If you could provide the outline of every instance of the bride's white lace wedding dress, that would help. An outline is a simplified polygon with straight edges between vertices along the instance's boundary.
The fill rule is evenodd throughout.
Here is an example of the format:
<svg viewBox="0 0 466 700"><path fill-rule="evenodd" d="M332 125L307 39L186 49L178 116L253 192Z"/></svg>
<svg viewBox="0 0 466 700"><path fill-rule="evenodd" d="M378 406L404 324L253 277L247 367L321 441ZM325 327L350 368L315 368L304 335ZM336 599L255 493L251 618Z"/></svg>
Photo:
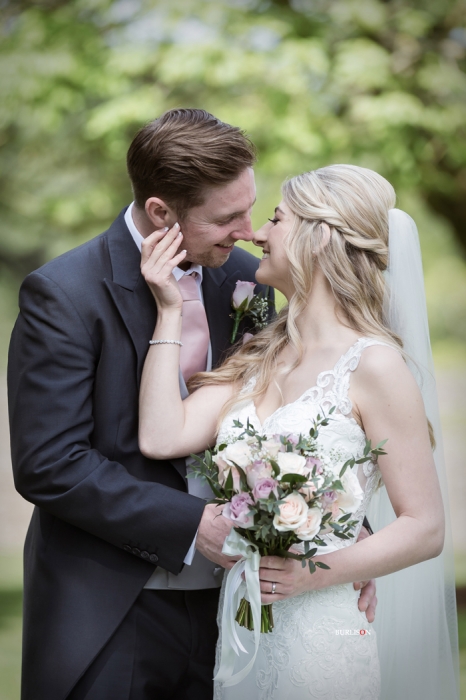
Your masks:
<svg viewBox="0 0 466 700"><path fill-rule="evenodd" d="M355 591L352 583L304 593L298 596L274 603L273 610L275 627L272 633L261 635L259 652L253 669L244 680L232 687L224 687L219 683L215 683L214 700L378 700L380 692L380 672L375 631L358 608L359 592ZM319 430L319 438L328 449L334 448L350 456L362 456L366 435L351 415L352 406L348 394L351 373L357 368L363 350L367 347L386 343L370 338L360 338L340 359L332 370L321 372L315 386L307 390L294 402L281 407L260 424L252 400L237 403L223 420L216 444L228 442L241 431L232 424L238 418L245 426L247 417L254 427L266 434L307 433L318 413L336 406L337 410L328 426ZM364 493L364 498L354 517L358 522L353 540L342 540L330 535L325 538L329 546L319 548L318 553L324 554L353 544L356 540L371 498L381 479L378 466L370 462L354 467ZM253 632L237 627L240 640L250 655L253 651ZM245 666L248 659L244 653L236 661L235 673ZM218 620L220 629L223 598L222 590ZM220 655L221 629L217 651L217 668ZM243 390L250 390L251 382Z"/></svg>

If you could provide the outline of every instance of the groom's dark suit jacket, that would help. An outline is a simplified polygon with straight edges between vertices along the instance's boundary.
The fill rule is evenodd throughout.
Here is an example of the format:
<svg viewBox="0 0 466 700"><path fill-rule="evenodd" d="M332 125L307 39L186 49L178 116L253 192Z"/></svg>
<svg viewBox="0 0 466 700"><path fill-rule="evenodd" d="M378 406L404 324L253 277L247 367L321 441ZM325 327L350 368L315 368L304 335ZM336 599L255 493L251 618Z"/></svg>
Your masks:
<svg viewBox="0 0 466 700"><path fill-rule="evenodd" d="M8 370L12 457L16 488L35 508L25 544L24 631L22 700L63 700L121 622L157 565L177 574L198 527L205 502L188 494L184 468L167 461L153 461L143 457L138 448L138 389L143 364L156 319L156 306L140 271L140 255L124 221L123 211L109 230L84 245L52 261L27 277L20 292L20 313L12 336ZM231 298L237 279L253 281L259 261L241 249L234 249L227 263L219 269L204 268L203 295L210 329L214 367L228 348L231 329Z"/></svg>

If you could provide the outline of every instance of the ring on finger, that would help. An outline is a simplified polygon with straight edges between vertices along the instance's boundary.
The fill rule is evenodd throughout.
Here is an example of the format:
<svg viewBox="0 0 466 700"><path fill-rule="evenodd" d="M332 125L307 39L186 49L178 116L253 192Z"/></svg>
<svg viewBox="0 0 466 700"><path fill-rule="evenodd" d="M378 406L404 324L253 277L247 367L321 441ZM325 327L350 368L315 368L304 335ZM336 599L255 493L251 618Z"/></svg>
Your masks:
<svg viewBox="0 0 466 700"><path fill-rule="evenodd" d="M276 592L276 584L277 586L276 582L272 582L272 585L271 594L275 594Z"/></svg>

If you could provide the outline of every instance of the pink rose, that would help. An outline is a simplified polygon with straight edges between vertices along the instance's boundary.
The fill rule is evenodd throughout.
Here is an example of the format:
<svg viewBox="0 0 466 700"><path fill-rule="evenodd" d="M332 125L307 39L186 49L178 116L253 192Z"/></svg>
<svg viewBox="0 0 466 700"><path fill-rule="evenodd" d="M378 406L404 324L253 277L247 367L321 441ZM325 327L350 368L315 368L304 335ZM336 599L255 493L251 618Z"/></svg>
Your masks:
<svg viewBox="0 0 466 700"><path fill-rule="evenodd" d="M236 311L247 298L247 306L250 303L254 295L255 283L250 282L246 281L242 281L238 280L236 283L236 287L232 299L232 306Z"/></svg>
<svg viewBox="0 0 466 700"><path fill-rule="evenodd" d="M233 481L233 489L238 492L240 491L240 475L236 467L229 464L218 455L214 455L212 459L216 464L219 471L218 478L220 486L224 487L230 471L231 469Z"/></svg>
<svg viewBox="0 0 466 700"><path fill-rule="evenodd" d="M253 490L253 495L256 500L263 499L267 499L272 491L274 492L276 497L278 498L277 487L277 481L272 478L268 477L269 478L262 478L257 480Z"/></svg>
<svg viewBox="0 0 466 700"><path fill-rule="evenodd" d="M259 460L248 466L245 469L248 486L253 490L258 480L268 478L272 476L272 467L264 461Z"/></svg>
<svg viewBox="0 0 466 700"><path fill-rule="evenodd" d="M312 457L308 457L306 460L306 465L312 470L315 465L316 469L316 473L318 474L322 474L321 460Z"/></svg>
<svg viewBox="0 0 466 700"><path fill-rule="evenodd" d="M254 526L254 514L250 512L250 506L255 505L249 493L242 492L233 496L230 502L226 504L222 512L223 516L232 520L236 525L244 528L248 528Z"/></svg>
<svg viewBox="0 0 466 700"><path fill-rule="evenodd" d="M325 507L332 505L337 498L337 492L333 490L329 490L331 491L325 491L322 495L322 505Z"/></svg>
<svg viewBox="0 0 466 700"><path fill-rule="evenodd" d="M242 341L243 345L247 342L252 338L254 337L254 335L248 332L247 332L243 334Z"/></svg>
<svg viewBox="0 0 466 700"><path fill-rule="evenodd" d="M337 501L338 495L336 491L331 490L326 492L322 495L322 499L321 503L325 513L332 512L332 518L334 518L338 515L339 509L338 503Z"/></svg>

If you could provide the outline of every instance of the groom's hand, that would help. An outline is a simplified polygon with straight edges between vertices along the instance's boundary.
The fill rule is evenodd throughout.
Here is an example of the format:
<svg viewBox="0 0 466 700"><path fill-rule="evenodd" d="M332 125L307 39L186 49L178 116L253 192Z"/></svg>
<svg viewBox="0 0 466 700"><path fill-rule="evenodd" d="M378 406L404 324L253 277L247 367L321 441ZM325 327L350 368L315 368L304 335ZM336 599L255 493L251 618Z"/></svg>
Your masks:
<svg viewBox="0 0 466 700"><path fill-rule="evenodd" d="M239 557L234 558L228 557L222 553L222 548L225 540L233 526L233 522L222 515L223 506L218 506L214 504L207 504L204 510L199 526L196 542L196 549L207 558L224 568L229 569L234 565Z"/></svg>
<svg viewBox="0 0 466 700"><path fill-rule="evenodd" d="M376 591L376 583L374 578L372 580L360 582L355 582L353 586L355 590L361 590L361 592L358 603L359 610L366 613L366 617L369 623L374 622L377 602ZM370 536L370 534L363 525L358 538L358 542Z"/></svg>
<svg viewBox="0 0 466 700"><path fill-rule="evenodd" d="M374 621L377 602L376 591L376 583L375 578L366 582L355 583L354 586L355 590L359 590L361 587L361 592L358 603L359 611L365 612L368 622L371 623Z"/></svg>

